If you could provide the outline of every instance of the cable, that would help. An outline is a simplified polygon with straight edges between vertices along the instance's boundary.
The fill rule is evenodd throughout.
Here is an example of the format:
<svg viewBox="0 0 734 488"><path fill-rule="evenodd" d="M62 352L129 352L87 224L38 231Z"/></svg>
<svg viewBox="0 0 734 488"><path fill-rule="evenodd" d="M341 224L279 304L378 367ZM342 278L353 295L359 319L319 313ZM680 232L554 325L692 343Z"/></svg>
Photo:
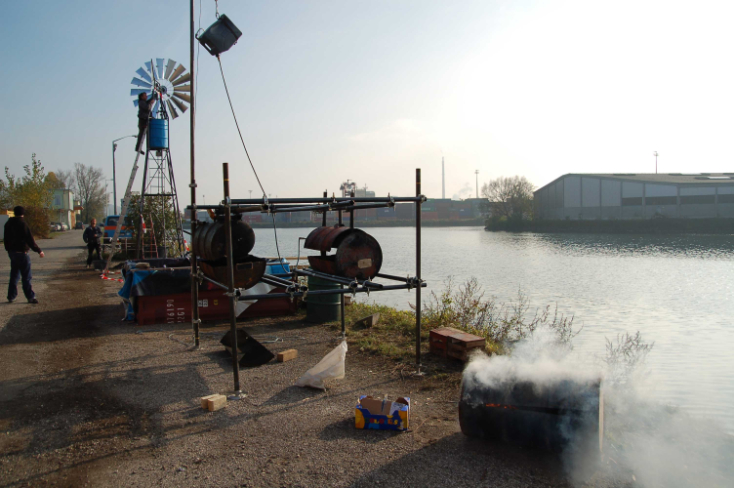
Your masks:
<svg viewBox="0 0 734 488"><path fill-rule="evenodd" d="M278 256L279 260L279 264L283 267L283 260L280 254L278 243L277 233L276 226L274 218L274 214L271 213L271 217L273 225L276 249Z"/></svg>
<svg viewBox="0 0 734 488"><path fill-rule="evenodd" d="M250 157L243 138L236 116L228 89L220 57L221 56L217 55L217 59L219 63L220 71L222 76L223 82L229 103L233 116L242 144L247 156L250 165L252 169L257 181L259 186L262 191L264 197L267 195L257 173L253 163ZM277 244L277 238L276 240L276 246Z"/></svg>
<svg viewBox="0 0 734 488"><path fill-rule="evenodd" d="M197 100L197 96L199 88L198 82L199 66L199 52L201 43L197 43L196 63L195 84L194 92L192 95L194 99L195 104ZM201 0L199 0L199 14L197 30L195 37L198 39L199 34L201 31L201 15L202 9Z"/></svg>

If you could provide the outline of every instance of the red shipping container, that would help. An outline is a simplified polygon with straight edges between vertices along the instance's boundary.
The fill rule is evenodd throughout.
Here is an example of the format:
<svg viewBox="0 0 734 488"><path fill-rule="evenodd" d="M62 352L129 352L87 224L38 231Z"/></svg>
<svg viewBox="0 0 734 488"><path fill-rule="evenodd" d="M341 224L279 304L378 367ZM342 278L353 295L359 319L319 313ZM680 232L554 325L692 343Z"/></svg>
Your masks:
<svg viewBox="0 0 734 488"><path fill-rule="evenodd" d="M151 296L140 296L135 299L135 311L136 319L139 325L186 323L191 323L191 295L187 293L179 294ZM221 320L229 318L229 301L222 290L199 291L199 313L202 321ZM237 319L286 315L295 313L297 309L297 303L289 298L276 298L272 299L259 300L247 308L243 313L239 315ZM283 289L276 288L269 293L284 293Z"/></svg>

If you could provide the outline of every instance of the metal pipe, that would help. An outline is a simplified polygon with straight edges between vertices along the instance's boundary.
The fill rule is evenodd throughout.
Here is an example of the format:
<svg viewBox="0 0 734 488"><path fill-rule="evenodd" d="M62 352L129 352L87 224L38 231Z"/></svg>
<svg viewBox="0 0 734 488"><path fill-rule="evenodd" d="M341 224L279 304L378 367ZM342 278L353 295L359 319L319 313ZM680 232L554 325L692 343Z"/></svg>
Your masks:
<svg viewBox="0 0 734 488"><path fill-rule="evenodd" d="M345 315L345 296L343 293L340 298L340 308L341 322L341 326L342 340L345 339L346 332ZM340 285L340 289L344 289L344 285Z"/></svg>
<svg viewBox="0 0 734 488"><path fill-rule="evenodd" d="M223 176L224 200L227 204L225 207L225 232L229 288L230 322L233 343L232 352L232 361L234 380L234 391L236 395L241 394L239 374L237 339L236 312L236 301L234 281L234 264L232 234L231 211L229 204L230 197L229 190L229 180L228 163L223 163Z"/></svg>
<svg viewBox="0 0 734 488"><path fill-rule="evenodd" d="M421 374L421 316L422 312L421 291L423 285L421 279L421 205L422 201L421 196L421 169L416 167L416 198L418 198L416 205L416 277L421 285L416 287L416 358L417 374Z"/></svg>
<svg viewBox="0 0 734 488"><path fill-rule="evenodd" d="M402 277L394 275L387 274L381 273L377 273L376 276L377 277L393 280L400 281L406 283L409 281L409 277Z"/></svg>
<svg viewBox="0 0 734 488"><path fill-rule="evenodd" d="M240 301L250 301L264 299L289 298L294 297L302 297L307 294L310 295L332 295L374 292L383 291L402 290L411 288L411 286L407 285L389 285L379 289L358 288L354 289L350 289L346 288L342 289L326 290L317 290L305 292L294 292L292 295L288 293L276 293L256 295L242 295L237 298ZM422 283L421 286L426 287L427 283Z"/></svg>
<svg viewBox="0 0 734 488"><path fill-rule="evenodd" d="M323 203L353 201L357 203L383 203L394 202L398 203L413 202L419 201L419 197L359 197L355 198L351 197L328 197L324 196L323 198L277 198L265 200L261 199L233 199L231 203L235 207L238 205L250 205L277 204L291 204L314 203ZM325 191L323 195L328 195Z"/></svg>
<svg viewBox="0 0 734 488"><path fill-rule="evenodd" d="M195 160L195 104L196 98L195 81L196 81L194 49L195 30L194 25L194 6L195 0L190 0L190 46L191 100L189 109L190 113L190 178L191 200L191 233L193 237L196 228L197 220L196 195ZM195 248L192 241L190 258L191 262L191 290L192 312L192 324L196 349L200 348L200 328L198 286L197 280L193 278L198 275L198 266Z"/></svg>
<svg viewBox="0 0 734 488"><path fill-rule="evenodd" d="M323 205L313 205L290 207L279 207L271 206L270 211L272 213L297 212L307 211L311 211L324 212L333 210L342 207L347 206L353 203L350 201L345 201L343 202L331 203Z"/></svg>
<svg viewBox="0 0 734 488"><path fill-rule="evenodd" d="M226 290L229 290L229 286L226 285L216 281L202 274L202 276L201 274L202 279L215 285L216 286Z"/></svg>
<svg viewBox="0 0 734 488"><path fill-rule="evenodd" d="M322 226L326 227L327 216L326 212L324 212L322 216ZM323 193L324 200L326 200L327 194L328 196L326 189ZM298 202L293 202L296 203Z"/></svg>
<svg viewBox="0 0 734 488"><path fill-rule="evenodd" d="M355 223L355 216L354 209L353 209L349 211L350 215L350 229L354 229ZM351 198L354 198L355 196L355 192L353 189L351 192Z"/></svg>
<svg viewBox="0 0 734 488"><path fill-rule="evenodd" d="M337 283L343 284L349 286L355 282L346 278L340 277L319 272L311 270L307 270L296 270L296 273L305 276L310 276L323 279Z"/></svg>

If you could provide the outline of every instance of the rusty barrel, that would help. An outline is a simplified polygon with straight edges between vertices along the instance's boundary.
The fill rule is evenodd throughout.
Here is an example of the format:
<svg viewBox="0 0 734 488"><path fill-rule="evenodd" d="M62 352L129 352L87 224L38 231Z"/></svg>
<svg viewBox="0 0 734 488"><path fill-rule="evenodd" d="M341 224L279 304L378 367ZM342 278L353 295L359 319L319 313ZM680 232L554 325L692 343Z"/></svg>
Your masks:
<svg viewBox="0 0 734 488"><path fill-rule="evenodd" d="M192 241L197 256L206 261L216 261L226 257L226 238L224 220L219 217L216 221L209 223L198 223ZM242 221L240 215L233 215L232 220L232 235L234 255L234 261L240 261L245 259L253 248L255 243L255 235L253 230L249 224Z"/></svg>
<svg viewBox="0 0 734 488"><path fill-rule="evenodd" d="M464 374L459 405L459 419L462 432L468 436L563 452L566 448L583 449L587 452L600 452L603 438L603 400L599 379L583 380L571 377L545 378L541 381L510 377L498 378L484 374L470 365Z"/></svg>
<svg viewBox="0 0 734 488"><path fill-rule="evenodd" d="M382 263L382 253L380 245L375 238L360 229L354 229L343 226L336 226L332 227L320 227L313 230L308 236L304 244L305 248L322 252L320 256L309 256L309 263L314 270L338 276L363 280L373 278L380 270ZM327 254L332 248L336 250L333 254Z"/></svg>

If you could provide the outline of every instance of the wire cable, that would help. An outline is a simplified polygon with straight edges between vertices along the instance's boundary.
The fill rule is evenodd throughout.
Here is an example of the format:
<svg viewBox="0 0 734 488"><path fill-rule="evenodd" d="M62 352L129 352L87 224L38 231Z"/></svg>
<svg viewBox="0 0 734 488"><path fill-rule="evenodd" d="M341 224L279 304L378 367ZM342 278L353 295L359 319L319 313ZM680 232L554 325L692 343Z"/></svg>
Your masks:
<svg viewBox="0 0 734 488"><path fill-rule="evenodd" d="M274 235L275 239L276 251L279 259L279 263L283 268L283 260L280 253L279 248L277 234L276 226L274 218L274 214L271 213L271 217L273 225Z"/></svg>
<svg viewBox="0 0 734 488"><path fill-rule="evenodd" d="M223 82L229 103L238 132L240 138L244 149L247 156L248 161L252 169L264 197L267 195L257 173L246 146L238 123L231 99L228 89L220 57L221 56L217 55L217 60L218 60ZM276 240L276 246L277 244L277 238ZM274 218L273 221L274 224Z"/></svg>

